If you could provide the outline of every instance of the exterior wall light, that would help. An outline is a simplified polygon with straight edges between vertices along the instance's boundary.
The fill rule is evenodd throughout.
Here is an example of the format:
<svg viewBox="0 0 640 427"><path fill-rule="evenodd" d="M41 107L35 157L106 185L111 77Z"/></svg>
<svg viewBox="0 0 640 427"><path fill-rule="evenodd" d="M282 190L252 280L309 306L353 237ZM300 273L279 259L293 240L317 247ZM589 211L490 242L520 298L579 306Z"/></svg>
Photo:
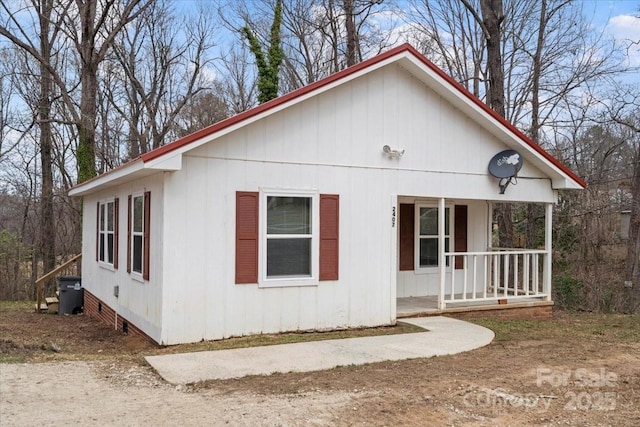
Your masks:
<svg viewBox="0 0 640 427"><path fill-rule="evenodd" d="M385 154L390 158L398 158L402 157L405 152L405 150L399 151L400 150L391 149L389 145L384 145L382 149Z"/></svg>

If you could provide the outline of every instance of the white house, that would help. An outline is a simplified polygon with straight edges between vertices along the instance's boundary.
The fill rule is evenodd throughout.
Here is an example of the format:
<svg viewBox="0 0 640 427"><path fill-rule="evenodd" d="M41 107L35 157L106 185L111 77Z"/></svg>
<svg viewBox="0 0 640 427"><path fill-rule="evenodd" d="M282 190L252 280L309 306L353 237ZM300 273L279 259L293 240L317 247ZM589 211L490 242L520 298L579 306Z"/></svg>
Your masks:
<svg viewBox="0 0 640 427"><path fill-rule="evenodd" d="M83 197L83 248L82 281L85 291L85 311L127 331L142 332L163 345L252 334L395 324L402 302L420 301L439 311L476 304L549 304L551 292L551 213L559 189L583 189L586 183L406 44L362 63L173 142L70 190L70 195ZM546 246L540 250L491 248L491 215L493 202L532 202L546 205ZM515 150L524 160L516 182L500 194L499 179L488 173L488 163L499 151Z"/></svg>

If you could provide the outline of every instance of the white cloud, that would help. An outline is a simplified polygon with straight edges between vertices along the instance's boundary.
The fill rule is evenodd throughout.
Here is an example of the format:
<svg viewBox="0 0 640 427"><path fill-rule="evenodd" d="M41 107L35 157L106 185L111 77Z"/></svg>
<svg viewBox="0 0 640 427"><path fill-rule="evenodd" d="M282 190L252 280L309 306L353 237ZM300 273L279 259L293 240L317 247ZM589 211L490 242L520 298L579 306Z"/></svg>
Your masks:
<svg viewBox="0 0 640 427"><path fill-rule="evenodd" d="M615 40L627 47L627 53L630 66L635 67L640 66L640 18L629 14L624 14L611 17L607 23L606 30Z"/></svg>
<svg viewBox="0 0 640 427"><path fill-rule="evenodd" d="M640 42L640 17L626 14L627 15L620 15L610 18L607 27L608 31L612 33L617 38L621 38L628 39L633 41Z"/></svg>

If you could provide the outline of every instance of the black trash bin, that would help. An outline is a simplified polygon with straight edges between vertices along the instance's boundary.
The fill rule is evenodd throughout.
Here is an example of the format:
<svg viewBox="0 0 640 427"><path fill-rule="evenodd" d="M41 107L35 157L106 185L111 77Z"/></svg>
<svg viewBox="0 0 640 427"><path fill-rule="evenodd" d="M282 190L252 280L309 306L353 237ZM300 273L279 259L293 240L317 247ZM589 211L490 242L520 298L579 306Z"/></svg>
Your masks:
<svg viewBox="0 0 640 427"><path fill-rule="evenodd" d="M77 276L61 276L57 278L59 289L59 301L58 314L77 314L82 313L84 302L84 290L81 285L81 277Z"/></svg>

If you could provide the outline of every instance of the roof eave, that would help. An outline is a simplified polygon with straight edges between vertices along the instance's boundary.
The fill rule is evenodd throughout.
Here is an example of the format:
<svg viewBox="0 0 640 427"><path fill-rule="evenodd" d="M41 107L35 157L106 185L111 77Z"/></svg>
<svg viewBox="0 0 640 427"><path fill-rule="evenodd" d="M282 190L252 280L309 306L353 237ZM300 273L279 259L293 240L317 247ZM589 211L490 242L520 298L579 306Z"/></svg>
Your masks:
<svg viewBox="0 0 640 427"><path fill-rule="evenodd" d="M69 195L73 197L81 197L91 193L99 188L107 188L118 184L129 179L138 172L144 169L144 162L139 158L114 169L109 171L92 179L76 185L69 190Z"/></svg>

